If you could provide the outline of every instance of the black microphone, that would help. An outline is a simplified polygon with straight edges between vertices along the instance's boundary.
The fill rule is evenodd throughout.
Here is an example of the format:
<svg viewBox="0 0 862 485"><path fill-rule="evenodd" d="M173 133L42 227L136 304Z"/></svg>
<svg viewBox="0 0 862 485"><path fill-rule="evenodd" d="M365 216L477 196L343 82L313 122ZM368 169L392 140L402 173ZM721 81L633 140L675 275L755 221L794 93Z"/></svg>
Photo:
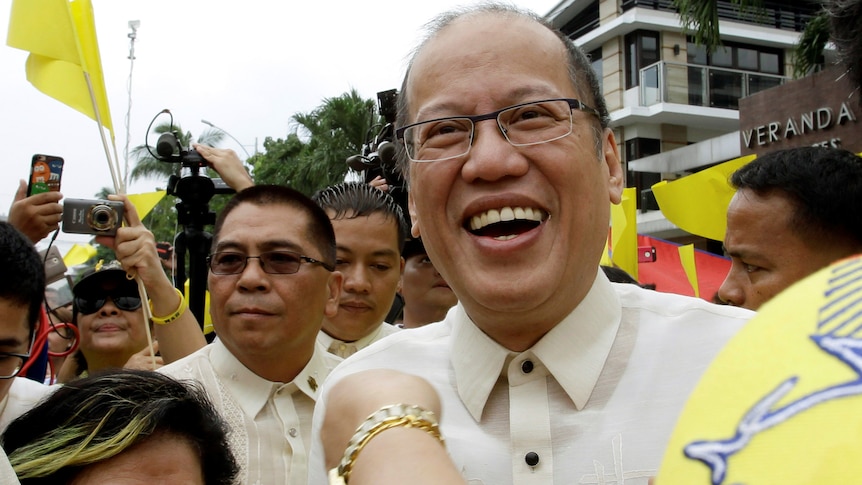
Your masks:
<svg viewBox="0 0 862 485"><path fill-rule="evenodd" d="M391 167L395 165L396 157L396 148L394 143L387 141L383 141L378 145L377 152L381 162L381 167Z"/></svg>
<svg viewBox="0 0 862 485"><path fill-rule="evenodd" d="M362 155L354 155L347 158L346 162L349 167L350 168L356 171L362 171L368 168L365 159Z"/></svg>
<svg viewBox="0 0 862 485"><path fill-rule="evenodd" d="M156 146L156 150L159 155L164 158L171 158L179 149L179 144L177 138L171 133L164 133L159 138Z"/></svg>

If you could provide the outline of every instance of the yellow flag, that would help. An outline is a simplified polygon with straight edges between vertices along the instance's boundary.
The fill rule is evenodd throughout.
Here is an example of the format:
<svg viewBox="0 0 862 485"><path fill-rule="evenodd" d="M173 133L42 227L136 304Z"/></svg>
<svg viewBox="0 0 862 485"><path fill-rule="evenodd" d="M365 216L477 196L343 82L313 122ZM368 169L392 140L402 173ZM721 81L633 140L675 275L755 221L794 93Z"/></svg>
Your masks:
<svg viewBox="0 0 862 485"><path fill-rule="evenodd" d="M680 255L680 261L689 282L693 289L695 297L700 297L696 266L695 261L694 247L691 243L687 245L678 247L679 257Z"/></svg>
<svg viewBox="0 0 862 485"><path fill-rule="evenodd" d="M85 263L97 255L96 248L89 244L79 244L75 243L62 259L67 267L70 267Z"/></svg>
<svg viewBox="0 0 862 485"><path fill-rule="evenodd" d="M638 262L635 188L627 188L623 191L621 204L611 206L612 231L612 259L615 265L628 273L637 280L638 276Z"/></svg>
<svg viewBox="0 0 862 485"><path fill-rule="evenodd" d="M127 196L135 207L140 219L143 220L161 199L166 195L166 191L157 191L157 192L138 194L131 194Z"/></svg>
<svg viewBox="0 0 862 485"><path fill-rule="evenodd" d="M202 330L204 334L208 334L214 331L210 313L210 294L208 290L205 293L205 300L204 319L203 326ZM189 298L190 292L190 280L187 279L184 286L185 290L184 298L188 306L191 303Z"/></svg>
<svg viewBox="0 0 862 485"><path fill-rule="evenodd" d="M27 78L37 89L97 121L113 134L112 122L104 84L92 7L90 0L13 0L7 42L9 46L31 52L26 63Z"/></svg>
<svg viewBox="0 0 862 485"><path fill-rule="evenodd" d="M735 192L728 182L730 175L739 168L754 159L756 155L750 155L732 160L671 182L663 181L651 187L661 210L668 220L689 233L716 240L723 241L726 230L726 210Z"/></svg>

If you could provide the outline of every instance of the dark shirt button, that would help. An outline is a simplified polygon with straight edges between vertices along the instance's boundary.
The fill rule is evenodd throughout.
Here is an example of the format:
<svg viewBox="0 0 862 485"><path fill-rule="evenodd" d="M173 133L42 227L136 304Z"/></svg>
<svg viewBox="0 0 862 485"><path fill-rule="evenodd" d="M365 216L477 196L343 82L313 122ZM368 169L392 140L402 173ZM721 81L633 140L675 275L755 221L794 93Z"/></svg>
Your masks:
<svg viewBox="0 0 862 485"><path fill-rule="evenodd" d="M523 373L527 374L531 373L534 367L533 363L529 360L525 360L522 364L521 368Z"/></svg>
<svg viewBox="0 0 862 485"><path fill-rule="evenodd" d="M529 467L535 467L539 462L539 456L537 453L533 452L528 452L525 456L525 461Z"/></svg>

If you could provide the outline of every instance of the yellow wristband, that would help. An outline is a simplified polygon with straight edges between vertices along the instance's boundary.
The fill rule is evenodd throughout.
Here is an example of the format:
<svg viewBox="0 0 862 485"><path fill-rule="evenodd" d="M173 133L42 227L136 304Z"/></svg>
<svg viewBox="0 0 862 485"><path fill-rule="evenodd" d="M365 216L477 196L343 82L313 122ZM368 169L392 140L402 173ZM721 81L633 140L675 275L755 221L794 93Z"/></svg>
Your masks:
<svg viewBox="0 0 862 485"><path fill-rule="evenodd" d="M369 416L358 428L349 442L342 459L339 465L329 471L329 477L330 484L347 484L354 464L359 454L368 442L377 435L388 429L399 427L417 428L426 432L443 444L444 440L440 433L438 424L434 413L416 405L398 404L383 407Z"/></svg>
<svg viewBox="0 0 862 485"><path fill-rule="evenodd" d="M188 307L184 294L180 290L175 288L176 293L180 298L180 303L177 309L172 313L164 317L156 317L153 313L153 307L151 299L149 302L151 316L151 320L156 324L161 325L166 325L177 319L184 314Z"/></svg>

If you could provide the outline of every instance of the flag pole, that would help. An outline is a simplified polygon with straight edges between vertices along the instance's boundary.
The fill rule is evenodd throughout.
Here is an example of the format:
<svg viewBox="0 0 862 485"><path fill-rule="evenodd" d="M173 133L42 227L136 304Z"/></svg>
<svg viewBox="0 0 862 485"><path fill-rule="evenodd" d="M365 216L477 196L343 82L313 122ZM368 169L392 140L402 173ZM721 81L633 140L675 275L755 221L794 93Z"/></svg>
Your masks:
<svg viewBox="0 0 862 485"><path fill-rule="evenodd" d="M109 146L104 134L100 111L98 106L89 73L90 72L84 71L84 75L92 104L93 104L94 113L102 143L104 148L107 161L110 171L115 192L121 194L125 194L125 188L118 179L118 168L111 158ZM114 145L114 151L116 154L116 148Z"/></svg>

